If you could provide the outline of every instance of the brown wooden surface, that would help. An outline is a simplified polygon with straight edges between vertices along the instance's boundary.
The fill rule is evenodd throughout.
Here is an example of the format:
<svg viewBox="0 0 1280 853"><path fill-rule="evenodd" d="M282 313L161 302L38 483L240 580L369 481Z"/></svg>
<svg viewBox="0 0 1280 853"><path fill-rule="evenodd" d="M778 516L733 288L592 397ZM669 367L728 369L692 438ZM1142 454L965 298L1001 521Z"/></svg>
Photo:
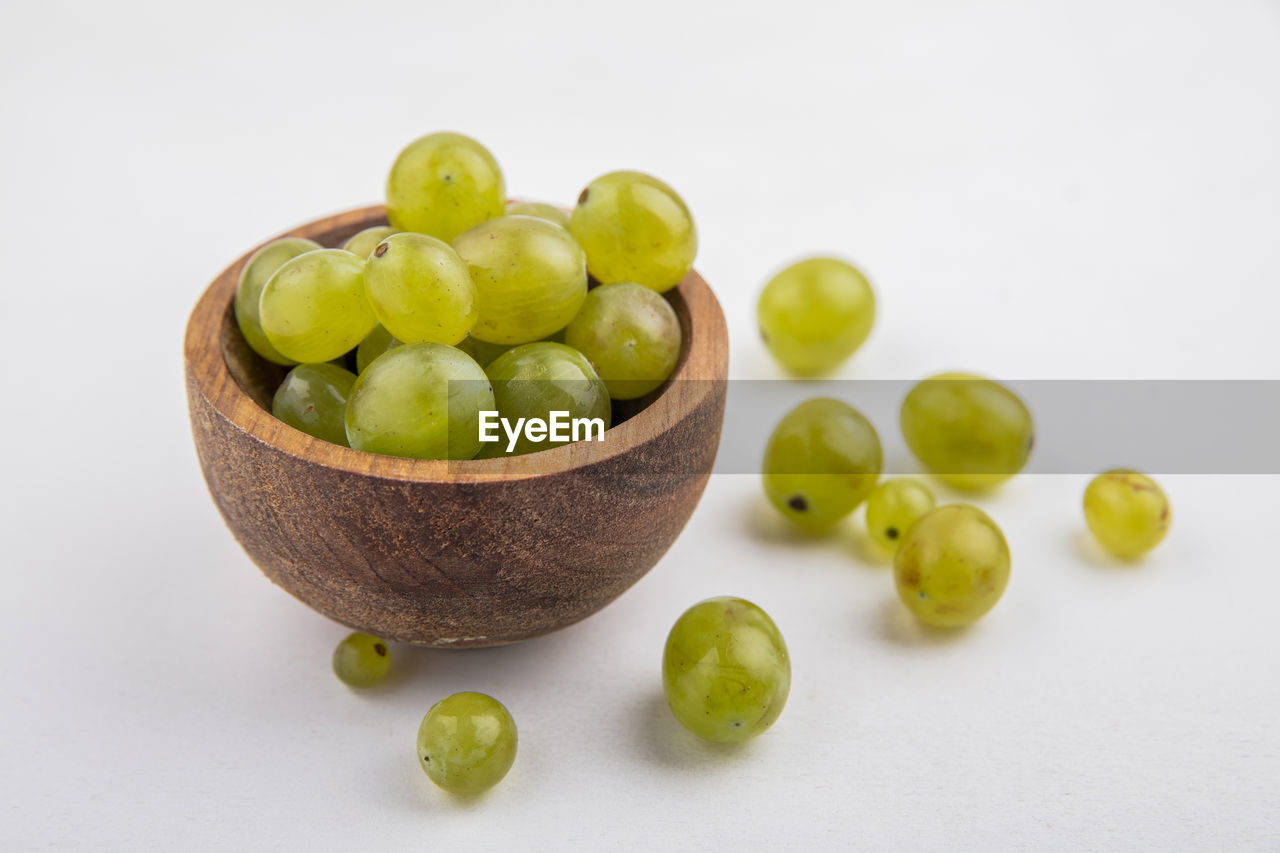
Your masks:
<svg viewBox="0 0 1280 853"><path fill-rule="evenodd" d="M186 381L195 444L209 489L230 529L265 575L303 602L344 625L398 641L443 647L487 646L527 639L576 622L605 606L646 573L667 550L689 518L707 482L719 442L727 372L727 331L719 303L694 271L668 296L681 319L686 342L673 381L637 405L614 412L622 421L607 432L604 442L583 442L515 458L456 462L413 460L363 453L323 442L289 427L264 410L284 370L257 357L240 336L230 309L238 274L249 252L226 269L207 289L191 315L185 339ZM364 227L386 223L383 208L379 205L329 217L287 232L333 247Z"/></svg>

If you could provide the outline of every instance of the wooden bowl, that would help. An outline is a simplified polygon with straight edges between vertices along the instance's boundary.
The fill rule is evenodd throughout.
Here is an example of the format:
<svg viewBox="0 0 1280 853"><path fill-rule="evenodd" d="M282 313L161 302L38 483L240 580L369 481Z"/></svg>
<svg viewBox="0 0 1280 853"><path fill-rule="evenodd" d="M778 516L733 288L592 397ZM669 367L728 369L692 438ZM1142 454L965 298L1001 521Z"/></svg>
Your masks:
<svg viewBox="0 0 1280 853"><path fill-rule="evenodd" d="M615 424L600 442L583 442L513 458L456 462L405 459L365 453L330 444L293 429L270 415L270 400L285 370L262 359L247 346L235 322L231 301L246 254L223 271L206 290L190 317L185 338L186 383L195 444L208 487L229 528L253 560L272 581L315 610L352 628L402 642L441 647L492 646L531 638L574 623L604 607L643 576L669 548L689 518L707 482L718 447L724 409L728 346L724 317L715 296L695 271L667 294L680 319L685 342L673 379L646 399L614 407ZM374 206L324 218L287 233L335 247L358 230L386 222L383 207Z"/></svg>

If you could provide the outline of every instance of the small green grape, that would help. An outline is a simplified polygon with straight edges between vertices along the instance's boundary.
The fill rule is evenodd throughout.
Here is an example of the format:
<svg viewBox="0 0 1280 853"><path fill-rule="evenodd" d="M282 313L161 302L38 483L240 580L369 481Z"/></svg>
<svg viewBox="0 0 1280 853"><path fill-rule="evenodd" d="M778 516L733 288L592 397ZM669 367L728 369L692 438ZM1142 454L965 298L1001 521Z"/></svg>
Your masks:
<svg viewBox="0 0 1280 853"><path fill-rule="evenodd" d="M273 397L272 412L275 417L301 431L334 444L349 446L345 430L345 408L356 376L345 369L331 363L298 365L290 370Z"/></svg>
<svg viewBox="0 0 1280 853"><path fill-rule="evenodd" d="M497 357L510 350L513 346L505 344L492 344L478 339L472 336L468 336L456 346L469 355L483 367L488 367Z"/></svg>
<svg viewBox="0 0 1280 853"><path fill-rule="evenodd" d="M513 345L540 340L566 326L577 313L587 294L587 275L585 258L581 249L564 229L544 220L526 216L504 216L480 224L457 237L452 246L468 265L480 298L479 318L472 332L474 337L489 343Z"/></svg>
<svg viewBox="0 0 1280 853"><path fill-rule="evenodd" d="M418 731L416 747L419 764L428 777L438 786L453 794L468 796L477 795L493 787L505 777L515 760L518 738L515 722L505 707L490 696L474 692L463 692L451 695L432 706L424 717Z"/></svg>
<svg viewBox="0 0 1280 853"><path fill-rule="evenodd" d="M378 454L425 459L471 459L479 450L479 411L495 409L493 392L481 366L455 347L432 343L417 343L398 346L375 359L358 377L349 396L345 419L347 435L352 448Z"/></svg>
<svg viewBox="0 0 1280 853"><path fill-rule="evenodd" d="M341 681L351 687L364 688L375 686L385 679L391 664L389 647L384 640L367 634L357 632L351 634L339 643L333 654L332 663L334 672Z"/></svg>
<svg viewBox="0 0 1280 853"><path fill-rule="evenodd" d="M779 718L788 697L791 671L787 647L776 625L760 607L741 598L721 597L706 600L688 609L677 621L668 635L663 656L663 686L667 703L677 720L689 731L708 740L725 743L738 743L763 733Z"/></svg>
<svg viewBox="0 0 1280 853"><path fill-rule="evenodd" d="M682 339L680 321L673 308L662 296L651 289L631 281L602 285L590 291L577 315L565 329L565 343L578 350L589 359L605 383L612 398L622 400L639 398L659 387L672 373L678 360Z"/></svg>
<svg viewBox="0 0 1280 853"><path fill-rule="evenodd" d="M234 310L238 326L252 349L267 360L283 365L291 365L297 362L283 355L272 345L263 331L259 317L259 303L262 291L267 282L280 266L300 254L321 248L320 244L305 238L282 238L263 246L248 259L241 271L234 300Z"/></svg>
<svg viewBox="0 0 1280 853"><path fill-rule="evenodd" d="M948 628L965 626L978 620L996 604L1004 592L1010 575L1011 561L1008 545L1000 529L984 512L970 505L952 504L934 509L917 520L907 532L896 552L894 570L899 598L918 619L931 626Z"/></svg>
<svg viewBox="0 0 1280 853"><path fill-rule="evenodd" d="M365 267L365 279L369 301L381 325L398 340L407 343L430 342L454 345L465 339L479 316L479 296L467 265L448 244L426 234L400 233L385 238L370 254Z"/></svg>
<svg viewBox="0 0 1280 853"><path fill-rule="evenodd" d="M758 302L757 313L760 331L768 349L783 366L797 375L809 376L833 371L860 347L870 334L876 315L876 299L870 283L858 269L844 261L826 257L817 257L801 261L786 268L768 282Z"/></svg>
<svg viewBox="0 0 1280 853"><path fill-rule="evenodd" d="M995 381L964 373L943 373L920 382L908 393L901 408L900 427L911 452L939 479L957 488L972 490L990 488L1014 476L1026 465L1034 442L1034 425L1030 413L1016 394Z"/></svg>
<svg viewBox="0 0 1280 853"><path fill-rule="evenodd" d="M368 366L381 355L397 347L402 346L402 342L393 337L382 325L378 325L358 346L356 352L356 361L357 373L363 373Z"/></svg>
<svg viewBox="0 0 1280 853"><path fill-rule="evenodd" d="M935 508L934 494L921 482L906 477L884 481L867 497L866 518L868 530L872 538L883 547L892 552L897 550L903 538L914 522Z"/></svg>
<svg viewBox="0 0 1280 853"><path fill-rule="evenodd" d="M861 413L841 401L828 398L815 398L801 404L782 418L769 439L763 462L763 482L768 499L785 516L806 530L817 531L827 528L854 510L875 487L882 469L882 450L875 428Z"/></svg>
<svg viewBox="0 0 1280 853"><path fill-rule="evenodd" d="M377 245L387 237L400 232L396 229L389 226L373 226L362 230L345 241L341 248L354 254L363 259L367 259Z"/></svg>
<svg viewBox="0 0 1280 853"><path fill-rule="evenodd" d="M422 137L409 145L398 156L388 177L386 196L387 215L391 226L399 230L420 232L448 242L475 225L503 214L506 201L505 185L501 169L491 153L477 141L457 133L439 132Z"/></svg>
<svg viewBox="0 0 1280 853"><path fill-rule="evenodd" d="M671 187L654 177L634 171L618 171L596 178L582 192L570 218L570 230L585 252L590 273L603 284L625 281L637 282L660 293L675 287L691 269L697 250L697 236L695 224L685 203Z"/></svg>
<svg viewBox="0 0 1280 853"><path fill-rule="evenodd" d="M536 342L515 347L495 359L485 370L492 384L493 394L499 416L514 424L521 418L527 419L538 418L548 422L552 411L567 411L567 418L600 419L606 431L611 423L610 398L606 387L588 361L581 353L566 345L552 342ZM522 432L511 455L518 455L565 445L569 440L554 441L549 437L536 443ZM499 441L486 443L480 455L486 458L507 455L508 440L503 430L498 430Z"/></svg>
<svg viewBox="0 0 1280 853"><path fill-rule="evenodd" d="M347 251L338 249L319 249L302 254L284 263L267 281L260 298L259 311L262 327L269 341L282 354L303 363L318 363L337 359L356 347L376 327L377 321L365 295L364 261Z"/></svg>
<svg viewBox="0 0 1280 853"><path fill-rule="evenodd" d="M1127 469L1113 469L1099 475L1090 482L1084 494L1084 512L1089 529L1102 545L1115 556L1125 559L1136 559L1157 546L1167 534L1171 521L1170 504L1162 489L1149 476Z"/></svg>
<svg viewBox="0 0 1280 853"><path fill-rule="evenodd" d="M506 215L523 215L543 219L568 229L570 222L569 214L560 208L550 204L533 202L507 202Z"/></svg>

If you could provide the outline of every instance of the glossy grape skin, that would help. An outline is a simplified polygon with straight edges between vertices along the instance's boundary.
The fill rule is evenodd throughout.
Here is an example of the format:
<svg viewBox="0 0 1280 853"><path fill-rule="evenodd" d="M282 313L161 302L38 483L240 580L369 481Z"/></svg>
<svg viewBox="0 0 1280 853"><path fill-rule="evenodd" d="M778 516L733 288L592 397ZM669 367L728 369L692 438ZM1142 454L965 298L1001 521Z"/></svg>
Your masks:
<svg viewBox="0 0 1280 853"><path fill-rule="evenodd" d="M774 430L767 445L762 468L764 488L771 503L785 516L804 529L815 532L828 528L854 510L876 486L883 464L881 445L874 427L861 413L841 401L828 398L815 398L801 404L784 416Z"/></svg>
<svg viewBox="0 0 1280 853"><path fill-rule="evenodd" d="M369 301L381 325L397 339L405 343L429 342L455 345L467 337L479 316L479 296L467 265L448 244L427 235L412 233L398 233L385 238L371 253L365 267L365 279Z"/></svg>
<svg viewBox="0 0 1280 853"><path fill-rule="evenodd" d="M568 213L558 207L550 204L534 202L507 202L506 215L523 215L543 219L568 229L570 224L570 217Z"/></svg>
<svg viewBox="0 0 1280 853"><path fill-rule="evenodd" d="M434 704L425 716L418 731L416 746L419 766L436 785L453 794L473 796L490 789L504 778L514 762L517 750L518 734L513 718L502 704L488 695L462 691Z"/></svg>
<svg viewBox="0 0 1280 853"><path fill-rule="evenodd" d="M1112 554L1123 559L1137 559L1155 547L1164 539L1171 523L1171 506L1162 489L1150 477L1130 469L1112 469L1096 476L1086 488L1083 504L1088 527L1100 543Z"/></svg>
<svg viewBox="0 0 1280 853"><path fill-rule="evenodd" d="M904 400L900 415L901 429L910 451L939 479L959 489L980 490L995 486L1014 476L1026 465L1034 440L1034 425L1030 413L1017 395L997 382L970 374L944 373L922 381L912 388Z"/></svg>
<svg viewBox="0 0 1280 853"><path fill-rule="evenodd" d="M458 348L472 357L483 367L487 367L499 356L511 349L513 345L501 344L494 344L482 341L472 336L468 337L458 344Z"/></svg>
<svg viewBox="0 0 1280 853"><path fill-rule="evenodd" d="M358 346L356 352L356 361L357 373L362 373L375 360L384 353L402 345L402 342L393 337L380 323Z"/></svg>
<svg viewBox="0 0 1280 853"><path fill-rule="evenodd" d="M672 373L678 360L682 338L679 318L669 303L658 293L642 285L629 282L620 282L600 286L590 291L578 313L565 330L565 343L578 350L589 359L606 385L613 399L627 400L641 397L660 386Z"/></svg>
<svg viewBox="0 0 1280 853"><path fill-rule="evenodd" d="M357 233L344 242L341 248L354 254L363 259L367 259L377 245L387 237L400 232L396 229L389 226L372 226Z"/></svg>
<svg viewBox="0 0 1280 853"><path fill-rule="evenodd" d="M260 297L259 314L262 327L268 339L280 353L301 363L319 363L339 358L358 346L378 323L365 294L364 261L347 251L338 249L319 249L300 255L284 263L267 282Z"/></svg>
<svg viewBox="0 0 1280 853"><path fill-rule="evenodd" d="M356 688L366 688L378 685L385 679L390 667L391 659L388 645L383 639L357 632L351 634L339 643L333 654L332 665L335 675L348 686Z"/></svg>
<svg viewBox="0 0 1280 853"><path fill-rule="evenodd" d="M334 444L348 446L345 428L345 408L356 376L349 371L332 363L299 365L292 368L274 394L271 411L275 417L303 432Z"/></svg>
<svg viewBox="0 0 1280 853"><path fill-rule="evenodd" d="M479 411L495 409L492 390L482 368L474 360L454 347L432 343L417 343L398 346L374 360L358 377L348 400L345 423L351 448L386 455L425 459L471 459L481 449L478 435Z"/></svg>
<svg viewBox="0 0 1280 853"><path fill-rule="evenodd" d="M759 735L769 728L781 714L789 693L791 670L788 652L783 637L769 616L755 604L739 598L721 597L706 600L688 609L677 621L668 635L663 656L663 687L667 703L677 720L688 730L704 739L724 743L737 743Z"/></svg>
<svg viewBox="0 0 1280 853"><path fill-rule="evenodd" d="M984 615L1000 600L1010 576L1011 558L1007 543L999 527L981 510L965 504L952 504L936 508L916 521L905 535L895 556L894 574L899 597L919 620L934 627L951 628L969 625Z"/></svg>
<svg viewBox="0 0 1280 853"><path fill-rule="evenodd" d="M603 284L625 281L637 282L660 293L675 287L690 270L697 252L697 231L692 217L682 198L668 185L656 178L639 172L621 171L604 175L591 182L582 192L570 218L570 231L585 252L590 273Z"/></svg>
<svg viewBox="0 0 1280 853"><path fill-rule="evenodd" d="M271 343L263 331L259 317L259 303L262 291L267 282L279 267L300 254L321 248L320 244L305 238L282 238L263 246L248 259L241 271L234 300L234 310L238 326L252 349L267 360L283 365L291 365L297 362L281 354Z"/></svg>
<svg viewBox="0 0 1280 853"><path fill-rule="evenodd" d="M518 418L540 418L547 421L552 411L568 411L568 418L600 418L606 431L611 424L611 405L607 388L586 358L572 347L552 342L536 342L515 347L495 359L486 369L499 415L514 424ZM535 443L522 434L511 455L519 455L560 446L569 442L545 440ZM481 451L481 457L507 456L508 440L504 431L499 428L500 440L486 444Z"/></svg>
<svg viewBox="0 0 1280 853"><path fill-rule="evenodd" d="M891 552L895 552L909 529L917 520L935 508L936 502L934 495L922 482L908 478L898 478L884 481L868 496L866 506L866 519L869 535L881 546Z"/></svg>
<svg viewBox="0 0 1280 853"><path fill-rule="evenodd" d="M865 342L873 327L876 314L876 299L870 283L857 268L837 258L816 257L793 264L780 272L768 282L757 304L757 316L762 338L773 355L786 369L796 375L809 376L830 372L846 360Z"/></svg>
<svg viewBox="0 0 1280 853"><path fill-rule="evenodd" d="M483 223L458 236L452 246L468 265L480 297L479 318L472 332L473 337L489 343L513 345L542 340L567 325L579 310L587 294L586 262L582 251L566 230L541 219L525 216L504 216Z"/></svg>
<svg viewBox="0 0 1280 853"><path fill-rule="evenodd" d="M491 153L477 141L457 133L439 132L422 137L405 148L394 162L387 182L386 201L387 215L391 226L399 230L423 233L447 242L473 226L504 213L506 202L505 185L501 169Z"/></svg>

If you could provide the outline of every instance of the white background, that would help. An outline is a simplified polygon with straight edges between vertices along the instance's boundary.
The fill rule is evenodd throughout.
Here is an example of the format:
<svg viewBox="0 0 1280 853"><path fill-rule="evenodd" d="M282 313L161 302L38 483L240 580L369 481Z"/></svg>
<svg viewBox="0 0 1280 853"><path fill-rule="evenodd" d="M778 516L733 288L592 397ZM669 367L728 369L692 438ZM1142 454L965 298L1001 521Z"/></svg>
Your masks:
<svg viewBox="0 0 1280 853"><path fill-rule="evenodd" d="M754 299L770 272L804 252L840 252L862 263L877 285L882 310L874 335L841 376L906 378L954 367L1010 378L1277 378L1280 248L1280 8L1273 2L691 3L5 3L0 14L0 318L5 340L1 497L0 845L10 849L508 849L995 848L1280 848L1278 477L1163 477L1176 517L1169 539L1139 567L1112 566L1082 535L1082 476L1022 477L982 503L1003 525L1015 554L1012 582L1002 603L974 629L948 636L921 631L896 601L889 572L853 521L828 541L799 542L766 507L754 476L716 476L681 540L634 590L587 623L521 646L468 653L394 649L397 676L388 688L357 696L330 675L330 649L346 633L268 584L231 539L204 490L186 425L179 346L186 316L206 283L247 247L300 221L380 199L386 169L402 145L435 128L467 131L496 152L514 195L565 201L601 171L636 167L662 176L684 194L700 225L699 268L716 289L730 322L734 377L781 377L754 336ZM764 605L785 633L795 662L792 698L774 730L739 750L714 748L683 732L663 707L658 672L664 634L684 607L713 594L738 594ZM520 724L520 756L505 783L476 803L451 802L416 768L413 734L429 704L460 688L492 692Z"/></svg>

